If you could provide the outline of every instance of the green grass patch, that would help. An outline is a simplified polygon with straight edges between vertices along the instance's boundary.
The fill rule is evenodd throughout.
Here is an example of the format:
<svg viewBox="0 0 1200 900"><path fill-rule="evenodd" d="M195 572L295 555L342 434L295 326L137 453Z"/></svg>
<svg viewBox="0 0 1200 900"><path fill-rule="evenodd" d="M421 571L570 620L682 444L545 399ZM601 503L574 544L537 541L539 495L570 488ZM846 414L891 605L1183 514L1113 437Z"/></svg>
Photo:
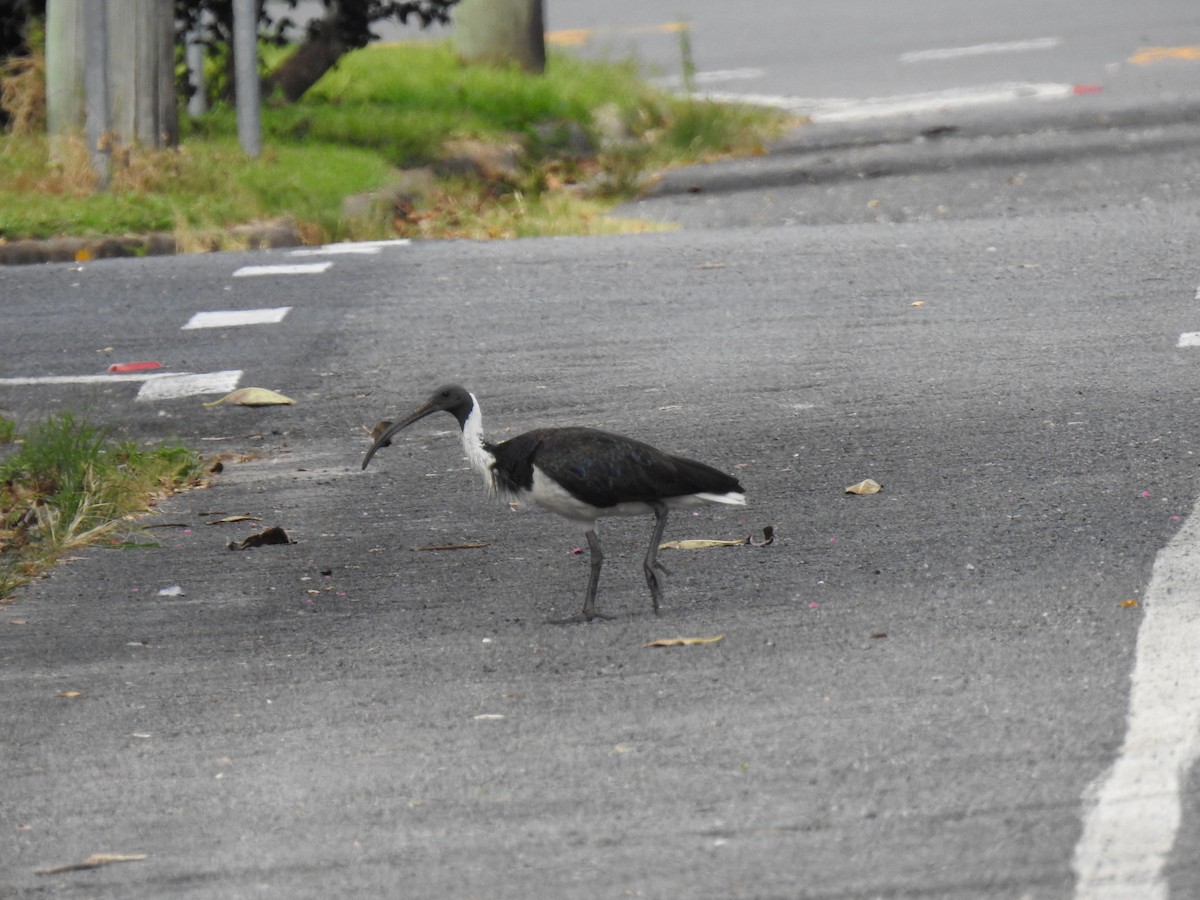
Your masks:
<svg viewBox="0 0 1200 900"><path fill-rule="evenodd" d="M133 518L150 508L160 497L200 481L206 469L198 455L184 447L169 445L144 447L127 440L113 440L109 429L78 421L70 414L60 414L20 432L12 420L0 419L0 600L54 564L62 555L82 546L108 540L117 532L135 530Z"/></svg>
<svg viewBox="0 0 1200 900"><path fill-rule="evenodd" d="M184 236L220 232L241 223L288 217L311 242L396 236L508 236L626 230L637 225L602 221L604 210L635 194L650 171L728 154L754 153L782 130L785 120L777 112L689 100L654 89L638 77L633 65L584 61L552 52L546 75L460 64L447 43L373 45L348 55L297 103L263 105L264 156L248 160L237 145L235 111L222 106L198 120L185 120L181 147L161 152L128 147L114 155L110 189L98 193L82 141L61 140L52 149L44 136L0 135L0 239L111 235L165 231ZM436 164L446 156L446 143L457 138L519 146L519 170L500 179L444 178L412 208L374 218L345 219L341 200L386 186L396 169ZM547 126L567 126L590 137L597 152L582 155L547 133Z"/></svg>

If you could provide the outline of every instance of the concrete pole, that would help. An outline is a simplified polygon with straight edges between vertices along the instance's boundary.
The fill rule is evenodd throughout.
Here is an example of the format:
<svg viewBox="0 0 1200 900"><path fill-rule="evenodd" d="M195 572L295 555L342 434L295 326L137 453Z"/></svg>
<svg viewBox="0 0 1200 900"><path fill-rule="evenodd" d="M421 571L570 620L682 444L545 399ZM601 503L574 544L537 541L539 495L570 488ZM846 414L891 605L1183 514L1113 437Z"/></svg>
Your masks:
<svg viewBox="0 0 1200 900"><path fill-rule="evenodd" d="M108 61L107 0L88 0L84 15L84 28L86 36L85 87L86 108L85 117L85 134L90 161L98 179L98 188L105 191L110 181L112 143L108 83Z"/></svg>
<svg viewBox="0 0 1200 900"><path fill-rule="evenodd" d="M237 117L239 141L245 153L256 159L261 153L260 90L257 61L257 13L255 0L234 0L233 6L234 22L234 49Z"/></svg>
<svg viewBox="0 0 1200 900"><path fill-rule="evenodd" d="M189 33L186 38L185 57L188 74L188 82L192 89L192 93L188 101L187 113L194 118L204 115L208 110L205 73L205 47L198 41L211 14L206 8L201 14L195 31Z"/></svg>

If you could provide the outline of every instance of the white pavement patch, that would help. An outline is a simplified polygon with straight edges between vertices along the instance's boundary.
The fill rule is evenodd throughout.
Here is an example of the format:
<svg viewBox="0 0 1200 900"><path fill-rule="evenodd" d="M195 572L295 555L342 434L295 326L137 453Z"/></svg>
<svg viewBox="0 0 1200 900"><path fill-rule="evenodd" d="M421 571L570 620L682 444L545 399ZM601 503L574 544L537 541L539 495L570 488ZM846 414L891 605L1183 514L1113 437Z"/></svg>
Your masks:
<svg viewBox="0 0 1200 900"><path fill-rule="evenodd" d="M287 275L320 274L326 271L334 264L331 260L322 262L289 264L259 265L243 266L233 272L233 277L254 277L276 275Z"/></svg>
<svg viewBox="0 0 1200 900"><path fill-rule="evenodd" d="M1179 532L1157 556L1143 603L1143 621L1139 629L1124 743L1113 765L1085 792L1083 831L1075 850L1076 900L1166 900L1169 891L1162 871L1173 847L1181 818L1181 794L1200 749L1200 668L1195 664L1200 647L1200 513L1194 508Z"/></svg>
<svg viewBox="0 0 1200 900"><path fill-rule="evenodd" d="M1023 52L1052 49L1063 43L1057 36L1031 39L1003 42L987 43L955 48L944 48L907 52L899 55L899 62L910 63L946 60L972 56Z"/></svg>
<svg viewBox="0 0 1200 900"><path fill-rule="evenodd" d="M1183 348L1200 346L1200 332L1190 332L1188 333L1182 333L1179 337L1177 347Z"/></svg>
<svg viewBox="0 0 1200 900"><path fill-rule="evenodd" d="M702 96L720 102L736 102L776 107L807 117L815 123L853 122L888 117L954 110L1027 100L1044 101L1067 99L1076 93L1075 85L1056 83L1005 82L991 85L861 99L843 98L811 98L726 92L707 92Z"/></svg>
<svg viewBox="0 0 1200 900"><path fill-rule="evenodd" d="M236 389L242 375L242 370L230 370L213 373L165 375L145 381L135 399L140 402L155 402L197 395L220 393L228 393Z"/></svg>
<svg viewBox="0 0 1200 900"><path fill-rule="evenodd" d="M241 310L209 311L195 313L181 328L181 330L228 327L263 324L279 324L293 307L284 307Z"/></svg>

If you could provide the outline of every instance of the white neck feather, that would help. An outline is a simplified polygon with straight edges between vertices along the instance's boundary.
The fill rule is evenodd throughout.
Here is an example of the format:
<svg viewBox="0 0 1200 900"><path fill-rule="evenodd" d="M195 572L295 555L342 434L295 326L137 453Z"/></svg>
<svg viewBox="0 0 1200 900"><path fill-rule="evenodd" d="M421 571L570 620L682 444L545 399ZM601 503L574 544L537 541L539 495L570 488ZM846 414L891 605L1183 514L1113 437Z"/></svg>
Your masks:
<svg viewBox="0 0 1200 900"><path fill-rule="evenodd" d="M477 399L471 393L472 409L462 427L462 445L472 469L484 478L490 490L495 490L493 466L494 458L484 447L484 443L481 411Z"/></svg>

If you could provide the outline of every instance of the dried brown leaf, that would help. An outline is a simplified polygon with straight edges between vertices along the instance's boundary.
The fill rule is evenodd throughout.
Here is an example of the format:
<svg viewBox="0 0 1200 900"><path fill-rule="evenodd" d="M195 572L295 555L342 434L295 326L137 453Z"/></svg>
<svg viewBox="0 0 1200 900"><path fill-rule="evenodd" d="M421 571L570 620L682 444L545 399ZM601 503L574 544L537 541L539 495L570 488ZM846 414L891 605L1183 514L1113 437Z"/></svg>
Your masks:
<svg viewBox="0 0 1200 900"><path fill-rule="evenodd" d="M141 861L147 858L146 854L128 854L94 853L81 862L64 864L45 868L37 868L33 870L35 874L44 875L97 868L104 865L121 862Z"/></svg>

